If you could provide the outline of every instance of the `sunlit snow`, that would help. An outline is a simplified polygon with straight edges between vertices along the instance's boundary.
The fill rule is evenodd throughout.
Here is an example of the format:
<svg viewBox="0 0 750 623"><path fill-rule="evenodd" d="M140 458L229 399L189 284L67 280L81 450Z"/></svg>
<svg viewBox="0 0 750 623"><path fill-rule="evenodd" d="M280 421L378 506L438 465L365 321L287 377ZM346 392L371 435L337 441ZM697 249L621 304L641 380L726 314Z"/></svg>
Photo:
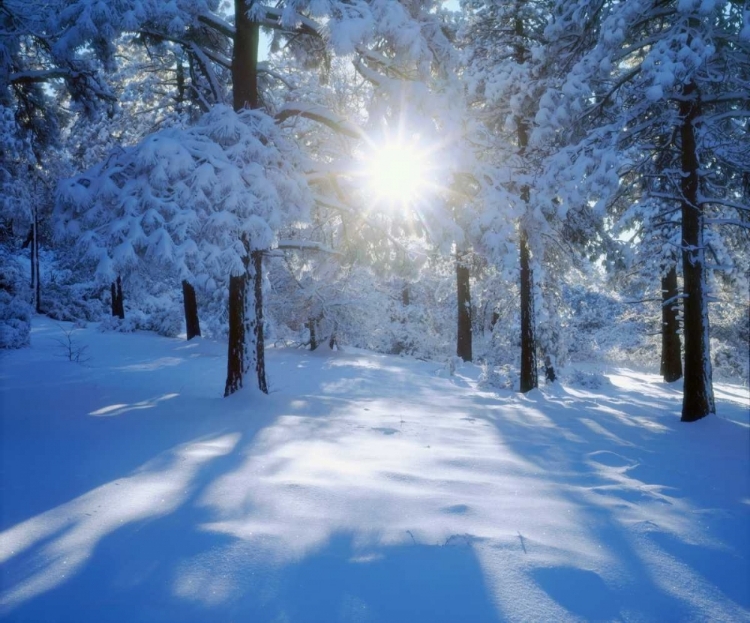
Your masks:
<svg viewBox="0 0 750 623"><path fill-rule="evenodd" d="M75 333L92 357L84 367L58 356L56 338L61 328L40 316L34 322L31 348L1 354L2 506L0 512L0 616L7 620L158 621L738 621L750 618L748 389L717 383L718 414L691 425L679 423L680 391L652 375L629 369L609 369L600 389L561 384L520 395L507 391L491 393L477 389L478 367L464 364L448 377L437 364L349 349L340 352L269 349L270 396L247 391L222 399L225 346L209 340L186 342L143 334L100 333L93 327Z"/></svg>

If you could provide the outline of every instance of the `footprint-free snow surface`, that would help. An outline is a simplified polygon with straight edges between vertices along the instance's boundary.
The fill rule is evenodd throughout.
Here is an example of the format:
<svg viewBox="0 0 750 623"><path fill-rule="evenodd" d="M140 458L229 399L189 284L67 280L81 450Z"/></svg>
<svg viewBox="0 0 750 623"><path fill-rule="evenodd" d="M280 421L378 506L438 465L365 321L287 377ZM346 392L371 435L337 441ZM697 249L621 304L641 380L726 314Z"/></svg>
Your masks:
<svg viewBox="0 0 750 623"><path fill-rule="evenodd" d="M523 394L479 391L475 366L463 366L449 377L435 364L351 350L344 352L268 349L269 397L247 390L224 399L225 346L208 340L183 341L146 334L99 333L94 327L74 332L74 345L87 346L84 365L67 360L62 326L39 317L34 322L31 348L0 354L1 459L0 488L0 619L11 621L119 622L254 622L743 621L750 620L750 447L747 388L717 384L718 414L690 425L679 423L680 391L653 375L622 369L609 369L599 389L560 384Z"/></svg>

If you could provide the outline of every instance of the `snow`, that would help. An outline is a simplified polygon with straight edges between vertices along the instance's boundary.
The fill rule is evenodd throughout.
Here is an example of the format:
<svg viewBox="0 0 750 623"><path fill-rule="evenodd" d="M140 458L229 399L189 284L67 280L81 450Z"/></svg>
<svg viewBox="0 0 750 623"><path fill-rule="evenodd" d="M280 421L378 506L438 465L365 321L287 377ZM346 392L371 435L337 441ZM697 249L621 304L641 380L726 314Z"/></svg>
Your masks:
<svg viewBox="0 0 750 623"><path fill-rule="evenodd" d="M270 396L246 390L224 400L225 344L197 338L189 342L142 333L102 333L93 325L75 330L72 340L88 347L85 366L67 360L57 341L72 325L34 317L31 348L0 353L1 456L0 559L0 619L18 621L581 621L748 620L750 616L750 429L748 388L716 383L717 415L692 424L679 423L681 387L636 370L582 367L563 372L563 383L521 394L479 390L480 367L461 363L449 377L439 364L360 351L267 349Z"/></svg>

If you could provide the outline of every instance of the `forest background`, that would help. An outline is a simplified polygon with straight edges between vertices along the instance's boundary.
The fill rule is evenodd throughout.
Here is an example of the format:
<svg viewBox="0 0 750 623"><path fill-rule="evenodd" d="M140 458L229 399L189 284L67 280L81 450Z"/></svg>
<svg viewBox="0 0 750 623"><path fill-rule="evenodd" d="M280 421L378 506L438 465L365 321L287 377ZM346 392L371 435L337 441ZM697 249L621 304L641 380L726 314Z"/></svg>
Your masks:
<svg viewBox="0 0 750 623"><path fill-rule="evenodd" d="M228 341L227 396L249 382L266 392L265 343L315 348L347 345L451 363L454 357L484 365L483 385L527 391L559 376L568 361L606 361L659 369L667 382L684 377L683 420L696 420L714 411L713 377L747 383L750 153L750 13L742 2L705 0L442 2L297 0L269 4L207 0L84 0L51 2L6 0L0 8L0 210L0 344L7 349L28 345L33 312L116 331L152 330L166 336L201 334Z"/></svg>

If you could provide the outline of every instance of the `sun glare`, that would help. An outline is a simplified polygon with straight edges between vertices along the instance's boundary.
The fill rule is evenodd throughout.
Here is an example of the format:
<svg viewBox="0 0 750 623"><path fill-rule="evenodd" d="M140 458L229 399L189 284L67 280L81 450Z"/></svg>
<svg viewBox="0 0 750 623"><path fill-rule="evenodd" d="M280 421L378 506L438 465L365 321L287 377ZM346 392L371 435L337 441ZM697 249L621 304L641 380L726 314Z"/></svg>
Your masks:
<svg viewBox="0 0 750 623"><path fill-rule="evenodd" d="M367 175L371 190L382 203L407 205L420 198L426 189L427 183L428 162L426 156L415 147L405 143L389 143L373 150L368 160Z"/></svg>

